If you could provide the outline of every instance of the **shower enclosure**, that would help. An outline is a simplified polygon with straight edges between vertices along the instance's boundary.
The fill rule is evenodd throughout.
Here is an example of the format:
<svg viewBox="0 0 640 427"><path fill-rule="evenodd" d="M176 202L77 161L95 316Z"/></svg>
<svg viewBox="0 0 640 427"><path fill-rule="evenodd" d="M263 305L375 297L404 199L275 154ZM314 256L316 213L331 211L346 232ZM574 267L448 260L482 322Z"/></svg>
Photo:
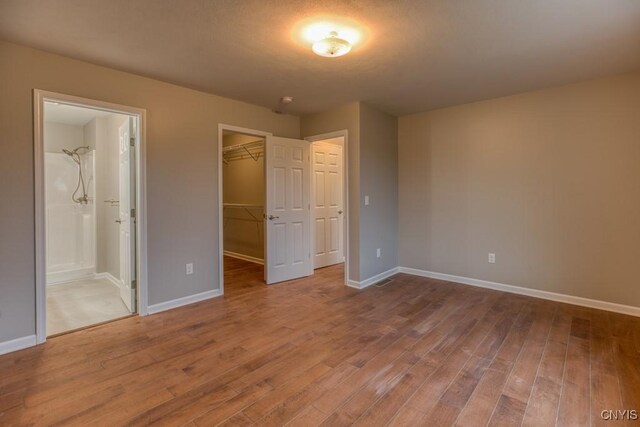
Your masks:
<svg viewBox="0 0 640 427"><path fill-rule="evenodd" d="M75 147L57 152L45 152L46 233L47 283L52 284L68 281L92 275L96 272L96 225L94 172L95 168L95 152L87 147Z"/></svg>

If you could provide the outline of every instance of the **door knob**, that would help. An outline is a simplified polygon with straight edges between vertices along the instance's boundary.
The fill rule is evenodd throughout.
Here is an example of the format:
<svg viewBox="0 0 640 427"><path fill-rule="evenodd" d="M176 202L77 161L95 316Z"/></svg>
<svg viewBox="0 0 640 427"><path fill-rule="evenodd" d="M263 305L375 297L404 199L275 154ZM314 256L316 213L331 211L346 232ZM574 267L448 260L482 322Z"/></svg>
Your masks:
<svg viewBox="0 0 640 427"><path fill-rule="evenodd" d="M279 219L279 216L269 215L268 218L270 220Z"/></svg>
<svg viewBox="0 0 640 427"><path fill-rule="evenodd" d="M339 209L338 214L342 215L340 214L343 214L343 212L344 211L340 210Z"/></svg>
<svg viewBox="0 0 640 427"><path fill-rule="evenodd" d="M120 224L122 223L122 220L118 219L114 221L117 223Z"/></svg>

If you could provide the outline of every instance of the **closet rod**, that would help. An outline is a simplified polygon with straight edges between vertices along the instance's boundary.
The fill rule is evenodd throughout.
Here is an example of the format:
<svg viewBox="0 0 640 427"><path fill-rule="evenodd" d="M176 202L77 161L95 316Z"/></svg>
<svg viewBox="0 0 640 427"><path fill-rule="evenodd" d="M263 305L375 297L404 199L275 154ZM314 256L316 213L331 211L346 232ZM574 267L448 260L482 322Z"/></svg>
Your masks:
<svg viewBox="0 0 640 427"><path fill-rule="evenodd" d="M256 146L253 148L261 148L264 142L263 140L257 140L255 141L254 141L223 147L222 151L226 153L227 152L235 151L238 150L243 149L250 146Z"/></svg>
<svg viewBox="0 0 640 427"><path fill-rule="evenodd" d="M259 223L263 221L263 219L253 214L255 213L250 210L253 209L263 209L264 207L263 205L249 204L241 204L223 203L223 208L233 208L245 210L243 211L250 216L252 221ZM226 220L230 219L239 220L244 220L240 218L225 218L225 226L226 224ZM261 214L264 216L264 213Z"/></svg>
<svg viewBox="0 0 640 427"><path fill-rule="evenodd" d="M227 165L230 160L240 160L246 158L250 158L257 162L264 153L264 143L260 140L246 143L238 144L226 147L223 147L223 160Z"/></svg>

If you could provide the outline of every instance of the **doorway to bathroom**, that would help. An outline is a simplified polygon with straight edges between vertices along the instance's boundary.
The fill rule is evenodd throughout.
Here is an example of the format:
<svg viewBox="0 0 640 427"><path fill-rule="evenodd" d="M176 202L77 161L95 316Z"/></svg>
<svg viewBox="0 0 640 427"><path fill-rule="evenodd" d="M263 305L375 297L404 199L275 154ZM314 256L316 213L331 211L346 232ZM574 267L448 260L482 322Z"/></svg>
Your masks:
<svg viewBox="0 0 640 427"><path fill-rule="evenodd" d="M40 342L49 337L130 316L139 312L139 280L138 239L140 195L140 115L112 108L69 100L66 96L43 96L39 93L41 99L36 99L38 110L36 122L36 160L41 160L36 169L40 174L39 220L42 227L38 236L39 259L37 279L40 298L37 323Z"/></svg>

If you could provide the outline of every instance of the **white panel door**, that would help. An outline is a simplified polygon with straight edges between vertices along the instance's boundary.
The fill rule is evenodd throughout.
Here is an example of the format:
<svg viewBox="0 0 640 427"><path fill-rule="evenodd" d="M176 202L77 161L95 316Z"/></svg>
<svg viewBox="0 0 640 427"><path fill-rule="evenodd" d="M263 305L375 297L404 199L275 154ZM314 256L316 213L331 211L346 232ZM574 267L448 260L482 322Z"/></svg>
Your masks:
<svg viewBox="0 0 640 427"><path fill-rule="evenodd" d="M134 158L135 154L134 147L131 147L131 133L130 119L119 128L119 220L119 242L120 276L121 285L120 290L121 299L132 313L136 308L136 292L132 282L135 278L135 220L132 216L132 209L135 205L135 162Z"/></svg>
<svg viewBox="0 0 640 427"><path fill-rule="evenodd" d="M265 243L265 280L269 284L311 275L313 271L311 256L310 205L310 182L309 141L267 136L265 146L266 173Z"/></svg>
<svg viewBox="0 0 640 427"><path fill-rule="evenodd" d="M318 142L312 144L313 200L312 208L313 214L314 248L314 268L319 268L343 262L344 258L344 225L343 214L344 210L343 197L343 147L336 144Z"/></svg>

